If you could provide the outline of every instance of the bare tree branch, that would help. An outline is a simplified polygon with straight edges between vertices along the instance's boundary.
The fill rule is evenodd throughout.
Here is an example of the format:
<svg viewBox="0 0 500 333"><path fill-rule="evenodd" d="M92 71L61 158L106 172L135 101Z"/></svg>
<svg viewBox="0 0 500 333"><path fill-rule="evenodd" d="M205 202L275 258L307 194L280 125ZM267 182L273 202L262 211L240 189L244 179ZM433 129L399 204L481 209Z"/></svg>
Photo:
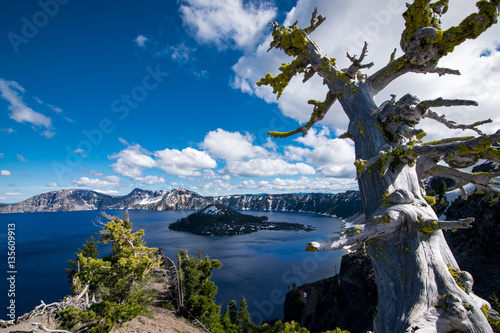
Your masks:
<svg viewBox="0 0 500 333"><path fill-rule="evenodd" d="M489 191L500 192L500 189L499 189L490 185L499 185L493 178L498 177L499 173L475 173L459 170L457 169L439 165L437 165L426 172L431 176L437 176L449 178L456 180L459 183L470 183Z"/></svg>
<svg viewBox="0 0 500 333"><path fill-rule="evenodd" d="M429 220L422 223L420 225L421 230L428 233L437 230L446 230L463 229L467 229L472 228L472 223L476 220L473 218L466 218L462 219L449 221L439 220Z"/></svg>
<svg viewBox="0 0 500 333"><path fill-rule="evenodd" d="M391 220L382 224L373 224L359 225L345 230L341 236L326 240L317 241L308 243L306 250L311 252L322 251L330 251L344 249L349 253L354 251L361 247L365 242L383 237L397 231L401 226L400 221L395 221ZM418 225L422 233L431 233L438 230L445 230L466 229L471 228L475 218L467 218L453 221L429 220L423 222Z"/></svg>
<svg viewBox="0 0 500 333"><path fill-rule="evenodd" d="M492 134L476 138L465 137L461 139L457 138L440 140L413 147L413 153L417 156L426 156L438 158L443 158L448 163L455 158L466 157L473 155L477 157L495 161L499 160L498 147L492 147L492 145L500 140L500 129L498 131Z"/></svg>
<svg viewBox="0 0 500 333"><path fill-rule="evenodd" d="M459 75L459 71L451 69L437 67L439 60L467 39L475 39L494 24L497 20L500 3L495 0L477 2L478 12L468 16L458 25L442 31L440 17L447 12L447 2L440 1L433 3L429 0L416 0L411 4L407 5L407 10L403 15L406 27L401 37L401 45L404 55L394 60L394 52L389 64L371 76L368 81L372 84L372 93L376 94L398 77L408 72L423 73L436 73L440 75L448 74Z"/></svg>
<svg viewBox="0 0 500 333"><path fill-rule="evenodd" d="M337 96L330 91L328 91L325 102L321 102L314 100L309 100L308 103L314 105L314 108L309 121L304 125L292 131L288 132L280 132L272 131L268 132L269 135L276 138L285 138L296 134L301 133L305 136L314 124L322 120L330 108L334 103L337 99Z"/></svg>
<svg viewBox="0 0 500 333"><path fill-rule="evenodd" d="M432 70L428 72L431 73L436 73L440 76L447 75L445 74L457 75L461 75L460 71L458 70L451 69L447 68L441 68L437 67Z"/></svg>
<svg viewBox="0 0 500 333"><path fill-rule="evenodd" d="M490 135L484 135L480 137L461 137L444 139L419 145L406 144L402 144L395 146L386 145L374 156L368 160L362 160L358 159L355 163L358 171L358 175L356 179L359 179L360 175L368 169L378 165L380 166L380 175L384 176L392 163L396 161L403 163L414 163L417 159L417 167L419 178L423 179L433 175L452 178L460 182L471 183L486 189L497 191L497 189L488 185L499 185L493 178L500 175L496 173L469 173L454 169L457 168L465 168L476 164L479 159L489 160L495 162L500 163L500 147L492 145L500 140L500 130L495 133ZM453 168L437 165L440 160L443 160Z"/></svg>
<svg viewBox="0 0 500 333"><path fill-rule="evenodd" d="M477 102L472 100L452 99L444 99L440 97L439 98L432 100L428 100L420 102L417 106L422 110L426 110L431 107L440 107L463 106L478 106Z"/></svg>
<svg viewBox="0 0 500 333"><path fill-rule="evenodd" d="M361 64L364 59L367 53L367 49L368 45L366 41L365 40L364 46L362 50L361 56L358 58L355 56L357 55L351 56L347 52L347 57L352 63L352 64L348 69L346 73L350 78L355 78L357 74L360 69L369 68L371 68L374 64L373 62L366 64Z"/></svg>
<svg viewBox="0 0 500 333"><path fill-rule="evenodd" d="M374 95L375 95L383 89L389 84L393 81L400 76L412 71L414 66L410 63L405 55L399 57L393 60L393 56L395 56L395 51L391 56L391 61L384 67L379 70L375 73L370 76L367 81L371 84L371 89Z"/></svg>
<svg viewBox="0 0 500 333"><path fill-rule="evenodd" d="M307 68L305 74L304 73L304 78L302 82L304 83L308 81L309 79L313 77L316 72L312 69L312 66L311 68Z"/></svg>
<svg viewBox="0 0 500 333"><path fill-rule="evenodd" d="M450 129L460 129L464 130L468 129L474 131L480 135L484 135L484 133L480 130L475 127L492 122L492 119L488 119L483 121L476 122L473 124L465 125L467 124L458 124L454 121L450 120L447 119L445 115L440 115L435 112L431 110L427 110L424 115L423 117L435 120L443 124L449 128Z"/></svg>
<svg viewBox="0 0 500 333"><path fill-rule="evenodd" d="M312 17L310 23L311 24L310 27L304 28L303 30L308 34L312 33L319 25L321 25L326 18L327 17L325 17L321 15L317 16L317 7L316 7L312 15Z"/></svg>
<svg viewBox="0 0 500 333"><path fill-rule="evenodd" d="M58 333L71 333L70 331L64 330L54 329L56 330L49 329L42 325L43 324L37 323L32 323L33 327L34 325L36 330L37 329L47 332Z"/></svg>

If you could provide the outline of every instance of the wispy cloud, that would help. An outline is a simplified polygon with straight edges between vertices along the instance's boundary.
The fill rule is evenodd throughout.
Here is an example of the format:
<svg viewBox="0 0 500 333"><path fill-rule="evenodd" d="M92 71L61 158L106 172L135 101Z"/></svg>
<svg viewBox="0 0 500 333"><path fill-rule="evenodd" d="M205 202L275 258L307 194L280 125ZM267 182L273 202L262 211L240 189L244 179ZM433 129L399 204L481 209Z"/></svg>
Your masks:
<svg viewBox="0 0 500 333"><path fill-rule="evenodd" d="M104 173L94 170L89 170L83 167L80 167L81 170L86 174L98 177L103 176L104 176Z"/></svg>
<svg viewBox="0 0 500 333"><path fill-rule="evenodd" d="M95 170L90 170L89 173L91 175L98 176L96 177L103 176L105 175L101 172L99 172Z"/></svg>
<svg viewBox="0 0 500 333"><path fill-rule="evenodd" d="M54 105L46 103L39 98L35 96L35 100L40 104L56 113L68 122L72 123L76 123L76 121L75 120L70 118L65 115L63 109Z"/></svg>
<svg viewBox="0 0 500 333"><path fill-rule="evenodd" d="M156 184L165 183L165 179L164 178L159 176L155 176L149 175L150 176L140 177L136 177L134 180L138 181L145 185L152 185Z"/></svg>
<svg viewBox="0 0 500 333"><path fill-rule="evenodd" d="M187 63L190 59L190 54L195 51L196 51L196 49L188 46L186 44L182 42L177 45L171 46L169 47L167 52L168 52L172 60L180 64L181 65Z"/></svg>
<svg viewBox="0 0 500 333"><path fill-rule="evenodd" d="M149 39L143 35L141 34L142 35L138 35L134 40L137 46L141 47L145 47L147 42L149 41Z"/></svg>
<svg viewBox="0 0 500 333"><path fill-rule="evenodd" d="M113 187L120 186L121 184L121 180L119 177L115 176L108 176L103 179L96 178L92 179L87 177L82 177L78 179L73 179L73 183L79 186L84 187L98 187L96 188L105 187Z"/></svg>
<svg viewBox="0 0 500 333"><path fill-rule="evenodd" d="M16 131L11 128L7 128L5 129L0 129L0 132L7 133L7 134L11 134L15 132Z"/></svg>
<svg viewBox="0 0 500 333"><path fill-rule="evenodd" d="M52 119L28 107L23 100L23 95L26 90L15 81L8 81L0 78L0 96L9 103L8 108L11 111L10 118L19 123L29 123L39 128L47 128L41 134L49 138L55 134L52 130Z"/></svg>
<svg viewBox="0 0 500 333"><path fill-rule="evenodd" d="M121 143L126 146L130 146L130 145L126 140L121 137L118 138L118 139L120 143Z"/></svg>
<svg viewBox="0 0 500 333"><path fill-rule="evenodd" d="M85 154L85 150L84 150L80 148L77 149L76 150L75 148L74 153L79 154L80 154L82 158L88 158L88 155Z"/></svg>
<svg viewBox="0 0 500 333"><path fill-rule="evenodd" d="M16 155L19 161L20 160L22 162L28 162L28 160L27 160L20 154L16 154Z"/></svg>
<svg viewBox="0 0 500 333"><path fill-rule="evenodd" d="M49 104L46 103L39 98L37 97L35 97L35 100L40 104L46 106L52 110L59 114L60 113L63 111L62 109L56 106Z"/></svg>
<svg viewBox="0 0 500 333"><path fill-rule="evenodd" d="M264 28L276 15L276 9L263 2L257 3L246 1L236 0L202 1L196 0L181 0L180 11L183 22L192 32L195 38L199 43L206 44L212 44L221 49L225 49L228 45L235 48L244 49L254 46L260 39L263 35Z"/></svg>
<svg viewBox="0 0 500 333"><path fill-rule="evenodd" d="M46 184L45 187L52 187L50 188L56 187L60 187L57 183L53 182L53 183Z"/></svg>
<svg viewBox="0 0 500 333"><path fill-rule="evenodd" d="M42 132L41 131L41 135L42 135L48 138L51 138L55 136L55 132L54 132L50 130L46 130Z"/></svg>

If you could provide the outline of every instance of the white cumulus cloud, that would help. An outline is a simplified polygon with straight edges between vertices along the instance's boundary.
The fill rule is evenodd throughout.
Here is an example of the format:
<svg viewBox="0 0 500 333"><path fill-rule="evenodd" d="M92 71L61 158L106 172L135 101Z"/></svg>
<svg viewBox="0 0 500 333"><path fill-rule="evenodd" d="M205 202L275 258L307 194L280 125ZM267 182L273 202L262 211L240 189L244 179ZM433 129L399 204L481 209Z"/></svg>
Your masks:
<svg viewBox="0 0 500 333"><path fill-rule="evenodd" d="M288 176L300 174L305 175L310 175L315 174L314 168L307 164L301 163L292 164L280 159L275 159L258 158L245 161L236 161L228 162L224 170L228 174L240 177L260 177L281 176L288 175Z"/></svg>
<svg viewBox="0 0 500 333"><path fill-rule="evenodd" d="M176 149L163 149L165 150L155 152L157 167L161 169L166 173L183 177L192 176L201 176L201 170L207 168L215 168L217 165L216 161L205 152L188 147L181 151Z"/></svg>
<svg viewBox="0 0 500 333"><path fill-rule="evenodd" d="M285 150L285 156L289 159L299 161L303 160L317 167L317 172L325 177L354 178L356 174L354 164L355 156L354 147L351 141L343 139L334 138L330 138L330 132L325 126L319 131L312 129L307 136L294 139L294 141L301 143L305 148L288 145Z"/></svg>
<svg viewBox="0 0 500 333"><path fill-rule="evenodd" d="M500 88L500 53L498 49L500 26L495 25L476 39L467 41L455 48L455 51L441 60L439 66L461 70L462 76L451 75L442 77L437 75L407 74L397 79L376 97L376 102L380 104L394 94L399 98L408 93L416 94L421 100L433 99L439 97L448 98L475 99L480 103L478 108L441 108L435 110L460 123L472 123L478 120L492 118L494 122L483 127L486 132L492 132L499 128L500 114L497 107L500 103L500 94L496 93ZM311 14L317 5L319 14L326 16L326 21L311 35L328 57L335 57L340 68L347 68L351 63L345 56L346 52L359 55L365 41L369 44L365 62L374 62L374 66L366 72L370 75L387 64L391 53L396 47L398 55L402 55L399 44L404 25L402 14L406 9L404 1L395 0L329 1L298 0L294 8L287 16L285 25L289 25L298 19L300 27L309 25ZM270 103L277 103L283 114L303 123L309 119L313 106L306 104L309 99L324 100L327 90L321 79L315 76L304 85L300 77L294 78L278 101L268 86L257 87L255 83L269 72L276 76L280 63L292 61L282 51L276 50L267 51L271 39L269 35L267 40L258 46L255 52L244 55L233 67L235 76L231 85L243 92L255 95ZM450 4L448 12L442 17L444 29L458 24L472 12L478 12L474 2L458 0ZM337 136L347 130L348 120L338 101L330 110L322 123L331 127ZM427 121L422 124L430 140L443 136L464 135L464 132L449 132L443 125Z"/></svg>
<svg viewBox="0 0 500 333"><path fill-rule="evenodd" d="M195 38L199 43L212 44L216 45L220 49L224 49L229 45L243 49L253 46L263 35L264 29L267 25L276 15L276 8L270 6L264 2L257 3L252 1L232 0L220 0L216 1L206 0L180 0L180 11L183 22L192 32Z"/></svg>
<svg viewBox="0 0 500 333"><path fill-rule="evenodd" d="M227 161L237 161L249 158L269 156L269 152L265 148L252 145L253 137L248 133L244 135L238 132L229 132L219 128L215 131L211 131L205 136L204 140L200 145L201 148L206 150L214 157L223 159Z"/></svg>
<svg viewBox="0 0 500 333"><path fill-rule="evenodd" d="M250 191L254 193L286 193L309 192L324 192L328 193L341 192L351 189L357 189L357 184L354 180L316 177L305 177L305 176L298 179L291 179L275 178L269 181L265 180L260 181L250 180L242 181L237 187L241 190Z"/></svg>
<svg viewBox="0 0 500 333"><path fill-rule="evenodd" d="M10 176L11 174L11 172L7 170L1 170L0 172L0 176Z"/></svg>
<svg viewBox="0 0 500 333"><path fill-rule="evenodd" d="M152 168L156 166L156 161L151 157L151 153L144 149L140 145L136 144L136 145L129 146L118 153L109 156L110 159L117 159L116 163L112 165L113 171L121 175L131 178L142 177L144 167L145 168Z"/></svg>

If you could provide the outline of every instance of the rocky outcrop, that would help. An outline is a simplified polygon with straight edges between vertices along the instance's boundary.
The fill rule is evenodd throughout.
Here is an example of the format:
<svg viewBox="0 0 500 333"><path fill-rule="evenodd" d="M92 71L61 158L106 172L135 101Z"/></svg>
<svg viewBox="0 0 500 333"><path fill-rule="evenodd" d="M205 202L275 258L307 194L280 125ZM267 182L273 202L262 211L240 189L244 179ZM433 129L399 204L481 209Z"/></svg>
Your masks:
<svg viewBox="0 0 500 333"><path fill-rule="evenodd" d="M346 218L360 212L362 208L359 192L355 191L349 191L337 194L323 194L319 193L307 194L252 195L236 195L217 197L206 197L194 192L180 188L167 191L150 191L139 189L135 189L130 193L124 196L111 196L89 190L64 190L49 192L38 195L17 204L0 207L0 213L43 212L74 211L81 210L104 210L127 209L162 210L199 210L210 204L222 204L236 210L269 210L316 213Z"/></svg>
<svg viewBox="0 0 500 333"><path fill-rule="evenodd" d="M143 190L137 188L125 196L110 196L95 191L74 189L75 190L64 190L48 192L35 196L17 204L9 205L0 208L0 212L5 213L38 212L54 212L65 211L98 210L133 209L156 210L195 210L203 208L213 200L208 197L204 197L196 193L180 188L168 191L159 190L155 191Z"/></svg>
<svg viewBox="0 0 500 333"><path fill-rule="evenodd" d="M479 296L483 298L488 299L493 292L500 297L500 285L497 280L500 275L500 262L498 254L500 251L500 195L496 193L485 194L483 191L476 191L465 200L460 199L456 199L445 213L447 220L454 220L459 218L474 217L475 221L472 228L468 229L460 229L455 232L449 231L445 232L445 236L449 245L452 250L461 270L471 273L474 279L474 284L473 291Z"/></svg>
<svg viewBox="0 0 500 333"><path fill-rule="evenodd" d="M327 194L317 193L303 194L251 195L236 195L213 198L214 202L221 203L234 209L247 210L270 210L281 211L304 212L323 214L343 218L351 217L362 210L361 200L358 191L347 191L347 192L336 194Z"/></svg>
<svg viewBox="0 0 500 333"><path fill-rule="evenodd" d="M52 212L65 211L88 210L97 210L101 208L106 201L108 205L113 203L114 198L100 193L88 190L61 190L59 191L54 191L41 194L28 199L18 204L8 205L0 207L0 212L5 213L39 212Z"/></svg>
<svg viewBox="0 0 500 333"><path fill-rule="evenodd" d="M365 332L372 329L372 322L376 312L377 298L377 292L372 265L370 260L362 249L342 257L340 272L336 276L298 287L294 286L287 294L284 305L285 321L295 320L312 332L322 332L328 330L333 330L337 327L348 330L352 333Z"/></svg>

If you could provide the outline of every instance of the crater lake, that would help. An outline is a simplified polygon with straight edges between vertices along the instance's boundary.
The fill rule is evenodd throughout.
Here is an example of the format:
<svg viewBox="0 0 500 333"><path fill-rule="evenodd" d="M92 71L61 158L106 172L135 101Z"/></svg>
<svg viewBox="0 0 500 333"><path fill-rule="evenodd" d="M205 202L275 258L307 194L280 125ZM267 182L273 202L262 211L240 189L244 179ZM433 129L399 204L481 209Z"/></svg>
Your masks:
<svg viewBox="0 0 500 333"><path fill-rule="evenodd" d="M269 221L298 223L315 227L315 231L283 231L261 230L252 234L232 236L202 236L168 229L169 224L195 211L158 211L130 210L129 214L134 230L145 229L144 239L149 247L163 248L165 255L176 261L177 252L182 248L191 250L191 255L196 255L200 247L211 259L218 259L222 264L222 268L214 270L213 281L218 285L217 303L224 309L233 298L239 303L242 295L246 298L252 319L256 324L268 319L283 319L283 305L286 293L294 284L299 285L332 276L338 272L343 251L309 253L304 250L308 242L332 237L343 230L343 222L336 218L306 213L267 211L239 211L256 216L268 215ZM10 302L14 299L16 317L30 311L42 301L49 303L62 300L64 296L71 294L71 287L64 269L69 267L68 260L74 260L78 251L88 238L101 230L95 222L99 220L106 222L99 211L78 211L74 212L0 214L0 264L2 274L0 319L8 320ZM105 212L123 219L123 210ZM110 252L110 247L99 245L101 256ZM15 244L15 251L9 251L9 230L11 237L10 245ZM12 262L14 256L14 265L9 267Z"/></svg>

